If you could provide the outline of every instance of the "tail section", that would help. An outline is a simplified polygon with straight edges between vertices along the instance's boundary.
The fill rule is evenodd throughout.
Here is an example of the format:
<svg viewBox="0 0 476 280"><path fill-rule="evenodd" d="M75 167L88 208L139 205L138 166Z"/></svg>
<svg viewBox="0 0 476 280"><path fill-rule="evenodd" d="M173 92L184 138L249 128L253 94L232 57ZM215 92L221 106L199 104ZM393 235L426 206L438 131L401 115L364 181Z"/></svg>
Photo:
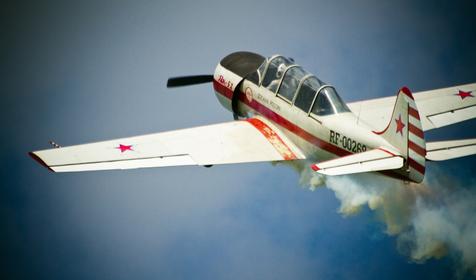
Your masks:
<svg viewBox="0 0 476 280"><path fill-rule="evenodd" d="M382 132L373 132L380 135L387 141L404 157L405 161L404 166L396 172L412 181L420 183L423 180L425 171L425 164L426 146L421 123L417 107L411 92L408 88L404 87L398 93L395 106L389 124Z"/></svg>

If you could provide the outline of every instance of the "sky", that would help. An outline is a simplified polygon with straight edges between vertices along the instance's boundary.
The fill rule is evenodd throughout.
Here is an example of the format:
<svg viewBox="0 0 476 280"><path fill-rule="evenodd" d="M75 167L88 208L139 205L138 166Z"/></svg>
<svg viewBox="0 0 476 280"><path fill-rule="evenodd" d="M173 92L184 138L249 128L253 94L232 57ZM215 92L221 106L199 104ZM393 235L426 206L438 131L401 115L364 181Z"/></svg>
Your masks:
<svg viewBox="0 0 476 280"><path fill-rule="evenodd" d="M173 89L165 88L168 77L212 73L219 60L233 51L248 50L267 56L277 53L292 57L299 64L336 88L344 100L351 101L394 95L401 86L408 86L413 92L476 82L476 45L474 1L435 1L430 5L425 1L161 1L104 1L6 1L0 10L0 81L2 132L0 143L0 272L3 279L69 279L104 278L127 279L414 279L470 279L476 275L476 233L476 159L472 157L427 164L427 179L422 186L404 186L371 176L316 178L284 165L263 163L216 166L211 168L189 167L53 174L27 156L28 151L49 148L49 139L64 146L229 121L233 115L219 105L209 84ZM427 141L476 137L476 121L469 121L452 127L426 133ZM320 180L314 192L308 187Z"/></svg>

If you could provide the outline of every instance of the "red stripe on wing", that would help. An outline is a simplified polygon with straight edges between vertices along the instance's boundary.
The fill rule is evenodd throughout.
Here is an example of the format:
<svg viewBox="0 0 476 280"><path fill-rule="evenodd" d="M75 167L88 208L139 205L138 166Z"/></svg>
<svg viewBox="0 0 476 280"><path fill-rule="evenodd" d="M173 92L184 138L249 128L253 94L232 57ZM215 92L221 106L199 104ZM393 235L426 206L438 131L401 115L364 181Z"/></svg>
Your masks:
<svg viewBox="0 0 476 280"><path fill-rule="evenodd" d="M274 130L262 121L255 118L251 118L246 120L262 133L269 142L273 145L276 150L280 153L284 160L292 160L297 159L296 155L295 155Z"/></svg>

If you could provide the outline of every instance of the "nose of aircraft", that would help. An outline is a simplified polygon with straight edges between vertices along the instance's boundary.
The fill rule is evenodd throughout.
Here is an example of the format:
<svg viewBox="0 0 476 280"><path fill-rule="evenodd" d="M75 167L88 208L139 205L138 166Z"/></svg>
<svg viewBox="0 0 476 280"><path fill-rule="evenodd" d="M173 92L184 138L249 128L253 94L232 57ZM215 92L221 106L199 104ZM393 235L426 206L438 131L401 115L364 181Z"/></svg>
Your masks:
<svg viewBox="0 0 476 280"><path fill-rule="evenodd" d="M232 53L225 57L219 63L225 68L242 77L244 77L249 74L257 70L260 65L262 64L265 59L266 58L262 56L252 52L241 51Z"/></svg>
<svg viewBox="0 0 476 280"><path fill-rule="evenodd" d="M266 58L258 54L250 52L240 51L231 54L222 59L220 62L221 65L228 70L240 76L240 77L244 77L249 74L257 70ZM169 78L167 82L167 88L186 86L199 84L211 82L213 81L213 75L194 75L192 76L182 76Z"/></svg>

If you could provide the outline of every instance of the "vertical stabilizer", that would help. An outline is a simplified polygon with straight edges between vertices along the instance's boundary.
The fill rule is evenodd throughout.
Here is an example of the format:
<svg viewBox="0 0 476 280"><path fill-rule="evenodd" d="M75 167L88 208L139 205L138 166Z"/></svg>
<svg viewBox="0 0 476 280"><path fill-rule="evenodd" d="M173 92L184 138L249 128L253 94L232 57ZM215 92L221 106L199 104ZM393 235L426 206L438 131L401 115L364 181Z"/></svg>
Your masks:
<svg viewBox="0 0 476 280"><path fill-rule="evenodd" d="M407 87L402 87L398 93L392 116L388 125L383 131L374 133L379 134L404 156L405 160L404 167L397 172L412 181L419 182L423 181L425 170L425 163L426 147L421 123L417 107L411 92Z"/></svg>

